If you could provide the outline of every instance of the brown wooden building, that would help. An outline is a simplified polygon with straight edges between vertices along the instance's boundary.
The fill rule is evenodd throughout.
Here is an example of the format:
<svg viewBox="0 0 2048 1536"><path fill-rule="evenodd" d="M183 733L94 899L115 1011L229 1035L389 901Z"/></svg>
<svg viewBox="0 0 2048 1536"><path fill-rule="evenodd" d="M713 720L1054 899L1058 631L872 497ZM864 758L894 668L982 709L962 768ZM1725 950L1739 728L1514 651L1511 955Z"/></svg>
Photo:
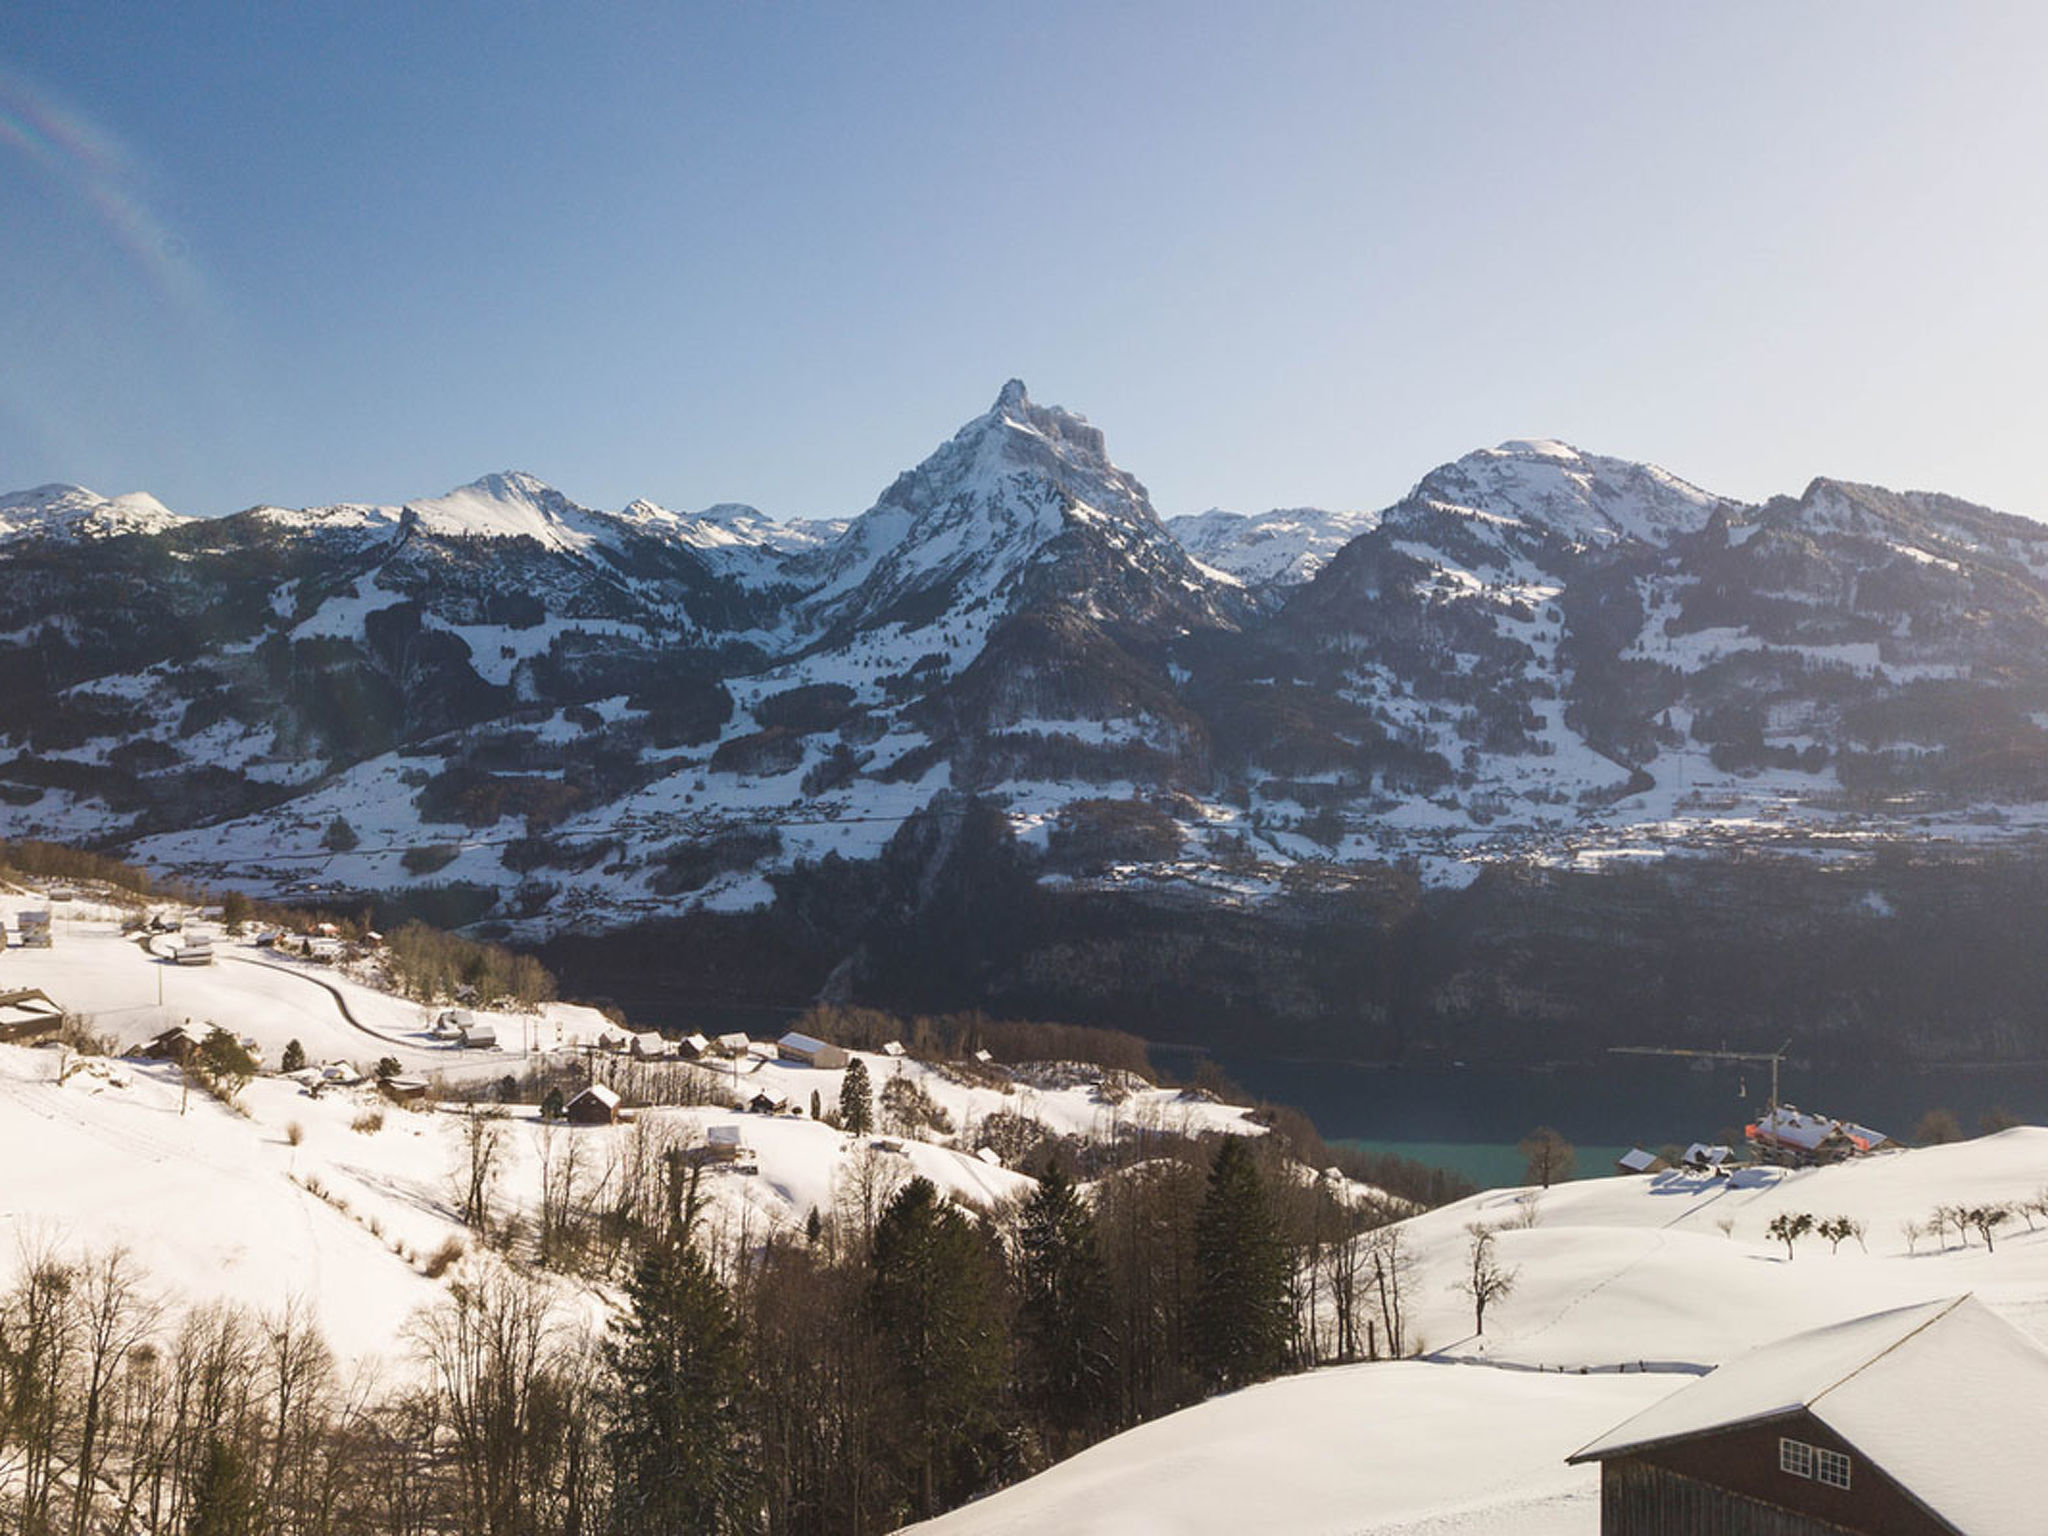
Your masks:
<svg viewBox="0 0 2048 1536"><path fill-rule="evenodd" d="M602 1084L592 1084L571 1098L563 1109L564 1118L571 1123L589 1125L606 1125L616 1123L620 1118L621 1099L617 1093Z"/></svg>
<svg viewBox="0 0 2048 1536"><path fill-rule="evenodd" d="M56 1039L62 1031L63 1009L38 988L20 989L0 989L0 1043L28 1046Z"/></svg>
<svg viewBox="0 0 2048 1536"><path fill-rule="evenodd" d="M1967 1296L1881 1313L1782 1339L1742 1356L1616 1427L1569 1459L1601 1465L1602 1536L2037 1536L2048 1529L2048 1505L2031 1488L2032 1475L2048 1449L2048 1351Z"/></svg>

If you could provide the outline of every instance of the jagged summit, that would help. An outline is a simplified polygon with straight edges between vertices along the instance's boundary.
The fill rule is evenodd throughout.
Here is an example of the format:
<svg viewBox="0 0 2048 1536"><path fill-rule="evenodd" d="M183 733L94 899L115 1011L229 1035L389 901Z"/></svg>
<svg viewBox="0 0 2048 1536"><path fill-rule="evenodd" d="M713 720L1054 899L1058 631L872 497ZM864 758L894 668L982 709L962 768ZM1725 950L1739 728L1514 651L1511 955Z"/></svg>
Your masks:
<svg viewBox="0 0 2048 1536"><path fill-rule="evenodd" d="M919 465L901 474L843 536L806 568L816 582L808 610L817 628L930 618L954 606L1006 612L1035 574L1058 565L1064 582L1076 582L1087 565L1112 588L1123 578L1106 573L1110 564L1135 568L1183 593L1200 592L1211 583L1162 525L1141 482L1109 460L1103 433L1079 414L1033 402L1021 380L1006 382L990 409L969 421ZM1076 566L1072 560L1081 544L1097 549L1099 555Z"/></svg>

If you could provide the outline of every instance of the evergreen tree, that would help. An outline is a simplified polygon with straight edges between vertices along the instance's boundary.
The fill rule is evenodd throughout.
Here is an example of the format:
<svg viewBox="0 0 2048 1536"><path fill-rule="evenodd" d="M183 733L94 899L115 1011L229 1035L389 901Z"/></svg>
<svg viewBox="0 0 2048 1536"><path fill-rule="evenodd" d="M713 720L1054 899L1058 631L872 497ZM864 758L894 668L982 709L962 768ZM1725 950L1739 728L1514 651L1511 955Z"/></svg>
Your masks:
<svg viewBox="0 0 2048 1536"><path fill-rule="evenodd" d="M564 1096L559 1085L549 1088L541 1103L541 1115L544 1120L558 1120L564 1117L566 1105Z"/></svg>
<svg viewBox="0 0 2048 1536"><path fill-rule="evenodd" d="M998 1430L995 1405L1004 1374L1006 1343L996 1308L987 1250L975 1228L923 1178L915 1178L898 1191L877 1223L871 1252L870 1313L904 1405L902 1469L912 1489L912 1512L927 1519L980 1490L985 1481L985 1453Z"/></svg>
<svg viewBox="0 0 2048 1536"><path fill-rule="evenodd" d="M285 1073L289 1073L301 1070L306 1066L306 1056L303 1046L297 1038L289 1040L282 1053L280 1061L280 1070Z"/></svg>
<svg viewBox="0 0 2048 1536"><path fill-rule="evenodd" d="M668 1536L685 1531L713 1536L754 1529L759 1509L746 1430L746 1377L741 1331L726 1291L693 1244L683 1241L656 1245L643 1256L627 1286L629 1309L604 1345L612 1426L606 1440L613 1478L613 1526L620 1536Z"/></svg>
<svg viewBox="0 0 2048 1536"><path fill-rule="evenodd" d="M873 1128L873 1098L869 1076L863 1061L857 1057L851 1060L844 1073L839 1102L839 1112L842 1128L853 1136L867 1135Z"/></svg>
<svg viewBox="0 0 2048 1536"><path fill-rule="evenodd" d="M187 1536L254 1536L262 1527L263 1495L254 1466L227 1441L215 1435L209 1438L194 1481L186 1527Z"/></svg>
<svg viewBox="0 0 2048 1536"><path fill-rule="evenodd" d="M1019 1237L1023 1387L1029 1401L1058 1443L1062 1455L1112 1416L1117 1386L1109 1320L1113 1305L1093 1214L1062 1167L1055 1161L1023 1208Z"/></svg>
<svg viewBox="0 0 2048 1536"><path fill-rule="evenodd" d="M1195 1227L1196 1285L1192 1318L1193 1350L1200 1374L1214 1391L1234 1388L1274 1375L1284 1362L1289 1332L1289 1259L1252 1154L1244 1138L1226 1135L1218 1148Z"/></svg>

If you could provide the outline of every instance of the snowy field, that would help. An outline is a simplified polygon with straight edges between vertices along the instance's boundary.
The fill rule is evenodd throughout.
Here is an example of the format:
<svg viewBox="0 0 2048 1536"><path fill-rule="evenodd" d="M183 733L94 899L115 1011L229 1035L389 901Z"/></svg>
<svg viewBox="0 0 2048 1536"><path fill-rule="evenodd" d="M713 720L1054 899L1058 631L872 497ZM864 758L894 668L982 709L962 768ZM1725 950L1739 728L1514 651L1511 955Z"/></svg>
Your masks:
<svg viewBox="0 0 2048 1536"><path fill-rule="evenodd" d="M1563 1459L1620 1421L1750 1347L1804 1328L1967 1291L2026 1332L2048 1343L2048 1218L2009 1220L1989 1253L1980 1239L1907 1233L1937 1205L2029 1202L2048 1190L2048 1130L2023 1127L1979 1140L1816 1170L1584 1180L1543 1192L1496 1190L1407 1222L1409 1342L1424 1358L1322 1371L1233 1394L1135 1430L926 1528L950 1536L1036 1531L1568 1536L1597 1530L1597 1472ZM429 1256L456 1235L464 1124L460 1110L384 1107L364 1088L310 1093L288 1078L260 1077L243 1091L240 1114L185 1089L169 1065L76 1058L49 1048L0 1047L0 1241L16 1252L130 1248L162 1295L183 1305L220 1297L272 1311L294 1295L309 1302L343 1355L400 1360L408 1320L478 1257L434 1278ZM1247 1129L1240 1111L1155 1089L1110 1102L1091 1082L1041 1087L971 1083L935 1066L865 1055L877 1087L902 1071L945 1108L964 1135L881 1147L801 1116L759 1116L719 1106L646 1110L629 1126L547 1128L523 1110L508 1126L502 1200L516 1214L536 1207L543 1169L573 1151L589 1177L610 1177L644 1137L701 1143L714 1126L738 1126L759 1172L711 1175L712 1225L722 1242L754 1242L851 1197L862 1180L926 1176L954 1197L985 1207L1029 1190L1027 1178L969 1153L971 1126L1000 1110L1094 1137L1136 1120L1176 1128ZM527 1064L522 1050L462 1051L426 1036L432 1013L323 966L269 959L231 943L211 968L170 967L116 928L113 911L80 901L61 906L53 948L0 954L0 990L35 986L128 1045L186 1017L250 1037L269 1064L296 1038L313 1061L399 1057L409 1072L500 1076ZM755 1054L718 1072L728 1092L837 1102L841 1076ZM1469 1300L1455 1290L1473 1222L1490 1223L1516 1284L1474 1335ZM545 1050L589 1036L602 1022L586 1010L555 1007L537 1015L493 1015L503 1042ZM1852 1217L1864 1231L1838 1248L1808 1235L1790 1257L1765 1229L1783 1212ZM587 1289L568 1298L599 1316L609 1299ZM0 898L0 915L34 903L26 894Z"/></svg>

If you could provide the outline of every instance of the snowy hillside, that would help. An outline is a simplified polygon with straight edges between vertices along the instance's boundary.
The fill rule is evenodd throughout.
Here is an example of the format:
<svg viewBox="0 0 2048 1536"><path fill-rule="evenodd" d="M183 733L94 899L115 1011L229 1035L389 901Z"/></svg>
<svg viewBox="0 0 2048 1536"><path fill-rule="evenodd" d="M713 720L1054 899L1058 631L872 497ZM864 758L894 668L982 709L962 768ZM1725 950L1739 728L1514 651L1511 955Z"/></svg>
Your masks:
<svg viewBox="0 0 2048 1536"><path fill-rule="evenodd" d="M1981 1140L1802 1172L1750 1170L1726 1179L1680 1174L1584 1180L1544 1192L1497 1190L1404 1224L1419 1261L1411 1283L1411 1326L1427 1355L1418 1361L1325 1370L1252 1388L1132 1430L985 1502L917 1528L937 1536L994 1536L1053 1529L1092 1532L1155 1530L1182 1536L1271 1531L1317 1536L1590 1536L1599 1529L1598 1469L1564 1462L1591 1440L1745 1351L1788 1334L1878 1311L1971 1292L2025 1332L2048 1345L2048 1217L2008 1220L1989 1253L1980 1240L1903 1234L1939 1204L2038 1201L2048 1190L2048 1129L2020 1128ZM1470 1301L1454 1290L1474 1221L1498 1224L1500 1257L1516 1274L1513 1292L1489 1311L1486 1338L1473 1336ZM1791 1259L1764 1231L1775 1214L1849 1215L1866 1230L1836 1250L1809 1234Z"/></svg>
<svg viewBox="0 0 2048 1536"><path fill-rule="evenodd" d="M1596 1473L1563 1458L1716 1365L1781 1334L1968 1291L2029 1334L2048 1342L2048 1217L2011 1215L1988 1252L1981 1237L1925 1231L1937 1206L2034 1203L2048 1194L2048 1129L2019 1128L1973 1142L1877 1156L1827 1169L1587 1179L1548 1190L1496 1190L1402 1223L1409 1361L1321 1370L1223 1397L1129 1432L928 1527L935 1532L1110 1531L1589 1535L1597 1527ZM0 1218L26 1241L70 1253L124 1246L143 1262L153 1292L185 1303L224 1297L264 1311L299 1296L345 1354L401 1360L408 1319L482 1258L443 1271L436 1255L464 1235L456 1213L467 1120L461 1109L402 1109L359 1089L262 1076L243 1089L239 1114L184 1088L169 1064L84 1058L47 1048L0 1047L0 1159L37 1174L0 1186ZM903 1073L952 1117L954 1137L858 1139L807 1118L740 1113L720 1105L643 1109L629 1126L543 1126L523 1109L508 1123L500 1197L505 1214L538 1223L547 1178L609 1178L648 1145L702 1145L714 1126L735 1127L759 1170L710 1175L712 1237L724 1248L802 1232L810 1215L917 1174L978 1209L1025 1193L1031 1181L971 1151L974 1127L1001 1111L1087 1137L1129 1125L1246 1130L1239 1111L1155 1090L1104 1098L1086 1073L973 1077L930 1063L862 1053L876 1084ZM502 1049L461 1049L431 1035L432 1014L334 970L227 943L211 968L170 967L115 927L113 911L79 898L60 905L53 948L0 956L0 988L38 987L126 1044L186 1017L247 1035L270 1063L296 1038L314 1064L397 1056L407 1072L455 1083L496 1079L609 1028L596 1014L562 1007L495 1017ZM703 1073L721 1095L836 1099L842 1074L754 1054L711 1068L602 1068ZM1476 1337L1461 1278L1472 1223L1489 1224L1514 1284ZM1766 1230L1776 1215L1802 1212L1857 1224L1837 1249L1809 1234L1788 1254ZM46 896L17 893L0 901L5 917Z"/></svg>
<svg viewBox="0 0 2048 1536"><path fill-rule="evenodd" d="M536 1221L545 1169L572 1153L586 1180L613 1178L636 1147L702 1145L713 1126L740 1126L759 1171L713 1176L708 1230L721 1245L801 1232L813 1211L829 1214L858 1181L886 1192L917 1175L978 1210L1018 1197L1032 1182L979 1150L978 1128L995 1115L1018 1116L1060 1136L1106 1139L1125 1129L1253 1131L1242 1110L1148 1086L1098 1092L1099 1075L1077 1070L1058 1079L963 1073L886 1053L857 1053L878 1092L898 1076L915 1085L957 1128L950 1136L895 1135L884 1152L804 1115L813 1093L836 1106L845 1072L778 1060L769 1042L736 1060L700 1066L641 1063L592 1048L614 1028L594 1010L553 1003L536 1013L477 1013L497 1031L495 1048L466 1047L432 1032L437 1014L336 969L220 938L210 967L169 964L176 940L122 935L118 910L81 899L59 904L53 947L0 952L0 992L36 988L125 1051L178 1024L245 1037L271 1075L294 1040L312 1065L302 1079L260 1075L241 1091L239 1114L184 1086L171 1063L84 1057L50 1047L0 1046L0 1164L42 1172L0 1188L0 1223L69 1251L129 1248L165 1292L196 1302L219 1295L264 1310L301 1297L345 1354L396 1354L408 1315L441 1294L426 1262L442 1245L464 1243L455 1179L465 1155L463 1108L406 1110L386 1103L371 1084L312 1087L323 1066L364 1075L389 1056L409 1075L459 1092L552 1062L643 1089L663 1074L683 1075L705 1103L637 1111L631 1123L600 1128L544 1125L531 1105L515 1111L504 1146L499 1202L508 1219ZM796 1106L796 1117L741 1113L732 1107L768 1092ZM47 907L45 894L0 894L0 920L16 927L20 910Z"/></svg>

